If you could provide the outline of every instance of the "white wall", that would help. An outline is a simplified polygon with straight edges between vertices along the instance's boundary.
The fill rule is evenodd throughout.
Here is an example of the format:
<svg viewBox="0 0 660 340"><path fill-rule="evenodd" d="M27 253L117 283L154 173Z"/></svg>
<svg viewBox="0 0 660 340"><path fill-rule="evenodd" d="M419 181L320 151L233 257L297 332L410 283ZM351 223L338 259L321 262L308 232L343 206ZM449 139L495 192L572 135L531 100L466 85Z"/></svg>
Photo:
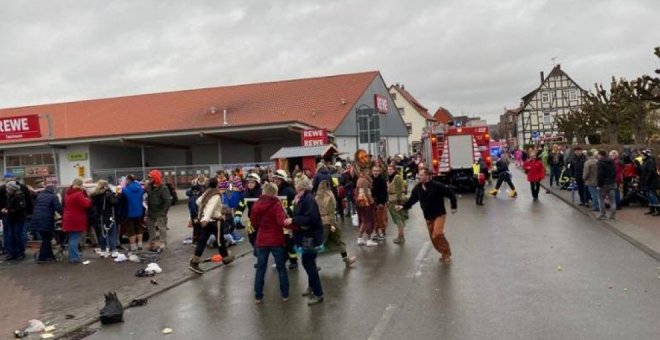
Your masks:
<svg viewBox="0 0 660 340"><path fill-rule="evenodd" d="M417 111L414 106L405 99L404 96L393 87L390 89L390 93L396 94L396 98L394 102L397 108L403 108L403 112L401 112L401 116L406 124L411 124L412 126L411 133L409 137L411 142L416 141L420 141L422 136L423 130L426 126L427 122L425 118L421 115Z"/></svg>
<svg viewBox="0 0 660 340"><path fill-rule="evenodd" d="M70 145L63 149L57 149L57 155L59 162L59 179L61 185L70 185L74 179L79 177L86 178L91 178L90 167L91 157L89 144L81 144L79 145ZM87 153L88 157L87 160L81 161L69 161L68 156L69 153ZM84 176L79 176L79 169L84 166Z"/></svg>
<svg viewBox="0 0 660 340"><path fill-rule="evenodd" d="M388 138L388 149L389 155L387 156L393 156L397 154L407 155L408 153L408 139L403 137L390 137L392 138Z"/></svg>

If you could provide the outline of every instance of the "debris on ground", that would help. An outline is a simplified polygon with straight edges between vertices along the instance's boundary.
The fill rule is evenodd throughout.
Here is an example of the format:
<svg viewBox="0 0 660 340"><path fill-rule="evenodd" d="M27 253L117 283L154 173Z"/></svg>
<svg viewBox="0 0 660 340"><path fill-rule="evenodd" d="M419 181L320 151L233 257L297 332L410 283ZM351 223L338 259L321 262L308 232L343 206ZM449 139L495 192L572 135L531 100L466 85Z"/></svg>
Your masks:
<svg viewBox="0 0 660 340"><path fill-rule="evenodd" d="M146 268L145 271L146 273L151 275L156 274L162 273L163 270L161 268L157 263L149 263Z"/></svg>
<svg viewBox="0 0 660 340"><path fill-rule="evenodd" d="M114 259L115 260L113 261L118 263L127 261L129 259L124 255L126 254L120 254Z"/></svg>
<svg viewBox="0 0 660 340"><path fill-rule="evenodd" d="M28 321L28 327L24 329L25 332L30 333L34 333L41 332L46 327L44 323L39 320L33 319Z"/></svg>
<svg viewBox="0 0 660 340"><path fill-rule="evenodd" d="M172 329L170 328L164 328L162 332L164 334L170 334L172 333Z"/></svg>
<svg viewBox="0 0 660 340"><path fill-rule="evenodd" d="M111 324L121 322L123 322L123 314L124 310L122 305L117 296L115 292L109 292L103 296L105 296L105 306L100 311L100 319L102 324Z"/></svg>
<svg viewBox="0 0 660 340"><path fill-rule="evenodd" d="M54 337L55 336L51 333L43 333L42 335L41 333L41 338L44 339L49 339Z"/></svg>
<svg viewBox="0 0 660 340"><path fill-rule="evenodd" d="M147 304L148 302L148 300L146 299L134 299L129 303L129 307L134 307L143 306Z"/></svg>
<svg viewBox="0 0 660 340"><path fill-rule="evenodd" d="M83 265L87 265L91 263L91 261L90 260L86 260L82 262Z"/></svg>
<svg viewBox="0 0 660 340"><path fill-rule="evenodd" d="M75 315L70 314L66 314L65 317L65 319L69 320L70 319L74 319L75 317Z"/></svg>
<svg viewBox="0 0 660 340"><path fill-rule="evenodd" d="M45 327L43 331L46 332L53 332L51 331L55 330L55 326L51 325L46 327Z"/></svg>
<svg viewBox="0 0 660 340"><path fill-rule="evenodd" d="M140 263L140 258L136 255L135 254L131 254L128 258L129 261L133 262Z"/></svg>
<svg viewBox="0 0 660 340"><path fill-rule="evenodd" d="M154 285L158 285L158 283L155 279L152 279L151 278L150 283Z"/></svg>
<svg viewBox="0 0 660 340"><path fill-rule="evenodd" d="M557 271L560 272L562 271L562 269L561 265L558 265L557 267Z"/></svg>

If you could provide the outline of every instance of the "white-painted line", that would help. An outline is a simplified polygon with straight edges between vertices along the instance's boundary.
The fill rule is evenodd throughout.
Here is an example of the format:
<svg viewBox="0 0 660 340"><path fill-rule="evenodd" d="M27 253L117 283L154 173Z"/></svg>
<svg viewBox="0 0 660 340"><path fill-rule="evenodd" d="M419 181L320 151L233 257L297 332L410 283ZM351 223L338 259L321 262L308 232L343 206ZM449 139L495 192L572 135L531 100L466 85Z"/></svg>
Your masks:
<svg viewBox="0 0 660 340"><path fill-rule="evenodd" d="M372 331L367 340L377 340L381 339L387 327L397 308L395 304L389 304L386 308L381 317L379 321L375 327Z"/></svg>
<svg viewBox="0 0 660 340"><path fill-rule="evenodd" d="M431 245L430 241L426 241L417 256L415 260L417 261L415 262L420 262L426 257Z"/></svg>

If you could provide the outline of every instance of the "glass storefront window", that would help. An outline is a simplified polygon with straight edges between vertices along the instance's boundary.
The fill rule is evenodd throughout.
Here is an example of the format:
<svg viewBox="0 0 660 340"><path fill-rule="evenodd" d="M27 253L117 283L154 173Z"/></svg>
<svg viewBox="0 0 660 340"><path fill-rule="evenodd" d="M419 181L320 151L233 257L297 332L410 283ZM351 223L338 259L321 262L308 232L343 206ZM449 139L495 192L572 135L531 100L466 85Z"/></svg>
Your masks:
<svg viewBox="0 0 660 340"><path fill-rule="evenodd" d="M7 156L6 158L7 166L19 166L20 164L20 156Z"/></svg>

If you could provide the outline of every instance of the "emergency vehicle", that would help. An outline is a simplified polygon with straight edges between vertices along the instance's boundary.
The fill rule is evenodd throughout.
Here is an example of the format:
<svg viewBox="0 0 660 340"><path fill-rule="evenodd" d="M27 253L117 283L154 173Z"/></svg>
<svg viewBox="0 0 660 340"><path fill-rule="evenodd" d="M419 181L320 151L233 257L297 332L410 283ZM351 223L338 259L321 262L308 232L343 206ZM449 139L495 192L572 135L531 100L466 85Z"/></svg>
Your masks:
<svg viewBox="0 0 660 340"><path fill-rule="evenodd" d="M422 136L422 156L436 180L446 183L455 189L463 191L473 191L475 187L472 165L480 158L484 160L488 168L492 168L492 160L489 147L490 139L488 126L453 127L442 124L438 124L426 129Z"/></svg>

